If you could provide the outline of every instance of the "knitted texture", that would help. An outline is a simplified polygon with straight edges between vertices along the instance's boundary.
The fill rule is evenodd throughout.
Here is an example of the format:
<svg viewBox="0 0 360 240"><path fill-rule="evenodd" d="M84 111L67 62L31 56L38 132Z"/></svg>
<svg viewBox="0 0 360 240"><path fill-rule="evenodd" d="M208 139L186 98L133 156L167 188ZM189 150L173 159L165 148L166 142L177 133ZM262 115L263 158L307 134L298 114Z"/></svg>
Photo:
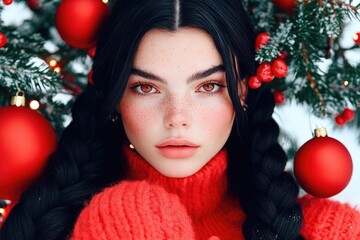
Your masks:
<svg viewBox="0 0 360 240"><path fill-rule="evenodd" d="M133 150L125 149L125 155L129 164L129 174L126 180L104 190L95 196L81 213L76 223L72 240L101 240L134 239L138 240L153 239L160 240L164 239L231 240L243 240L241 228L246 216L241 209L238 200L231 197L227 192L227 180L226 176L227 160L227 152L223 149L207 163L203 168L193 175L185 178L173 178L165 177L150 165ZM304 215L304 222L301 233L307 240L360 240L360 213L353 209L348 205L324 199L319 199L307 195L299 199Z"/></svg>
<svg viewBox="0 0 360 240"><path fill-rule="evenodd" d="M195 233L196 239L217 239L226 240L243 239L241 228L242 223L245 218L244 214L240 208L238 201L230 197L227 193L227 178L226 174L227 162L227 151L224 149L214 156L206 165L193 175L185 178L170 178L162 175L135 152L131 150L126 150L126 156L128 160L130 168L129 178L135 180L146 180L151 183L161 186L169 192L178 195L181 202L185 207L192 220Z"/></svg>
<svg viewBox="0 0 360 240"><path fill-rule="evenodd" d="M326 199L321 199L306 195L299 200L301 206L303 211L304 219L302 230L302 235L308 240L360 240L360 213L352 208L347 204L344 204Z"/></svg>
<svg viewBox="0 0 360 240"><path fill-rule="evenodd" d="M92 199L90 203L81 213L76 223L72 238L74 240L114 240L118 239L135 240L171 239L188 240L194 239L191 221L187 214L185 209L179 201L178 197L172 194L167 193L164 189L158 186L154 186L144 181L129 182L125 181L106 189L102 193L98 194Z"/></svg>

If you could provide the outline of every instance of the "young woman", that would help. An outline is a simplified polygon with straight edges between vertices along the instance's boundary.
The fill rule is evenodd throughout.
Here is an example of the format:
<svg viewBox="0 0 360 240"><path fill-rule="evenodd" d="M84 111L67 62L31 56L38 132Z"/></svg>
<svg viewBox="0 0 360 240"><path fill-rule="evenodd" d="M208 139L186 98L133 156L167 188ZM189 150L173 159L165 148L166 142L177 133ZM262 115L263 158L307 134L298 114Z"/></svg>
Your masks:
<svg viewBox="0 0 360 240"><path fill-rule="evenodd" d="M259 90L247 88L247 79L255 71L254 52L254 33L240 0L119 0L103 29L94 61L93 83L78 98L73 108L73 121L62 135L58 149L50 159L44 176L33 187L23 194L21 201L13 209L2 228L0 238L5 240L96 239L281 239L360 239L360 214L346 205L308 196L298 199L299 187L290 174L284 170L287 158L277 141L279 129L272 117L274 102L268 85L264 84Z"/></svg>

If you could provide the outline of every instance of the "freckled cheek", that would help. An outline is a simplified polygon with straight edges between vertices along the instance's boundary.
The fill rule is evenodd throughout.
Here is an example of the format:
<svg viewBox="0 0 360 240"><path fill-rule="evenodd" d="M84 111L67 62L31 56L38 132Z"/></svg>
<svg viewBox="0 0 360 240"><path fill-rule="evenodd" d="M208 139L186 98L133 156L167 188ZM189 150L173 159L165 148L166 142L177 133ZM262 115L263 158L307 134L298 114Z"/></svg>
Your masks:
<svg viewBox="0 0 360 240"><path fill-rule="evenodd" d="M126 132L129 138L137 138L142 135L144 137L152 125L154 120L153 117L154 114L151 114L152 109L145 106L141 107L124 102L124 103L120 104L119 109L124 126Z"/></svg>
<svg viewBox="0 0 360 240"><path fill-rule="evenodd" d="M232 127L233 122L234 118L234 111L231 103L228 104L211 106L211 107L204 108L203 110L198 112L201 114L200 118L201 124L205 130L209 132L214 134L217 133L225 133L224 131L231 129Z"/></svg>

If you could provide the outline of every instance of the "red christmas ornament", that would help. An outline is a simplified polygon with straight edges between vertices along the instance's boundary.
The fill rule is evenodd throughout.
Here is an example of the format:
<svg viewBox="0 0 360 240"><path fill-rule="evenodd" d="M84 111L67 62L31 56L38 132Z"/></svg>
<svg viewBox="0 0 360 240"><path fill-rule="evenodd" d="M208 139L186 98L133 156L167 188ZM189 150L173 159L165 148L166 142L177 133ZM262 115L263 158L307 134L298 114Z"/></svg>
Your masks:
<svg viewBox="0 0 360 240"><path fill-rule="evenodd" d="M355 116L355 112L351 109L349 108L345 108L342 113L342 115L341 115L346 122L353 120L354 116Z"/></svg>
<svg viewBox="0 0 360 240"><path fill-rule="evenodd" d="M276 7L284 11L289 13L293 13L294 7L296 7L297 4L295 3L298 1L294 0L272 0Z"/></svg>
<svg viewBox="0 0 360 240"><path fill-rule="evenodd" d="M96 51L96 47L91 47L93 48L89 48L87 51L87 53L90 58L94 58Z"/></svg>
<svg viewBox="0 0 360 240"><path fill-rule="evenodd" d="M9 5L12 4L13 0L3 0L3 2L5 5Z"/></svg>
<svg viewBox="0 0 360 240"><path fill-rule="evenodd" d="M257 74L256 74L258 79L263 82L269 82L273 80L275 76L274 75L271 70L271 64L266 62L261 64L260 64L257 69Z"/></svg>
<svg viewBox="0 0 360 240"><path fill-rule="evenodd" d="M354 42L358 45L360 45L360 32L358 32L354 34L353 37Z"/></svg>
<svg viewBox="0 0 360 240"><path fill-rule="evenodd" d="M0 48L4 47L6 45L7 39L6 35L2 33L0 33Z"/></svg>
<svg viewBox="0 0 360 240"><path fill-rule="evenodd" d="M37 11L41 10L42 8L40 4L40 0L27 0L27 4L28 6L31 10L36 12Z"/></svg>
<svg viewBox="0 0 360 240"><path fill-rule="evenodd" d="M90 48L95 46L97 41L98 36L100 27L102 23L105 19L109 12L109 9L105 3L100 0L63 0L59 5L56 12L55 20L57 29L59 33L63 40L71 46L77 48Z"/></svg>
<svg viewBox="0 0 360 240"><path fill-rule="evenodd" d="M40 175L44 168L49 155L55 150L57 143L55 132L49 122L40 114L36 111L25 106L25 98L20 94L24 92L18 92L17 96L12 101L15 106L3 107L0 108L0 193L0 199L8 199L13 203L6 208L7 213L17 203L24 190Z"/></svg>
<svg viewBox="0 0 360 240"><path fill-rule="evenodd" d="M282 78L286 76L288 71L288 67L285 61L281 59L275 59L271 66L271 70L275 77L280 78Z"/></svg>
<svg viewBox="0 0 360 240"><path fill-rule="evenodd" d="M327 136L326 129L324 128L315 129L315 137L304 144L297 152L294 159L294 170L295 176L300 185L305 191L314 196L324 198L330 197L339 193L347 186L351 178L353 166L350 154L346 148L342 143L335 139Z"/></svg>
<svg viewBox="0 0 360 240"><path fill-rule="evenodd" d="M279 105L284 104L286 100L285 95L279 90L274 90L273 95L275 103Z"/></svg>
<svg viewBox="0 0 360 240"><path fill-rule="evenodd" d="M346 122L346 121L342 115L336 115L335 117L335 121L338 126L344 126Z"/></svg>
<svg viewBox="0 0 360 240"><path fill-rule="evenodd" d="M265 32L263 33L258 34L255 40L255 47L256 51L257 51L268 43L270 39L270 34Z"/></svg>

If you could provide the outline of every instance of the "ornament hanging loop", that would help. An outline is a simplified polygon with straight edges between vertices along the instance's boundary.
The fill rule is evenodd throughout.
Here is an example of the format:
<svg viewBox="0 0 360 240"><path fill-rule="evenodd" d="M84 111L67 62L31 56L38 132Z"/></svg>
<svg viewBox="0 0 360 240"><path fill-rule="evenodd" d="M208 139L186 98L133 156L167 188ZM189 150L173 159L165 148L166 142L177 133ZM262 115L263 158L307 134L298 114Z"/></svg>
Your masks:
<svg viewBox="0 0 360 240"><path fill-rule="evenodd" d="M20 90L18 91L17 91L16 95L11 98L10 105L13 106L17 106L17 107L21 106L25 106L26 98L25 100L25 95L24 91Z"/></svg>
<svg viewBox="0 0 360 240"><path fill-rule="evenodd" d="M322 128L324 127L320 128L316 128L314 131L315 138L316 137L324 137L328 136L326 128Z"/></svg>

